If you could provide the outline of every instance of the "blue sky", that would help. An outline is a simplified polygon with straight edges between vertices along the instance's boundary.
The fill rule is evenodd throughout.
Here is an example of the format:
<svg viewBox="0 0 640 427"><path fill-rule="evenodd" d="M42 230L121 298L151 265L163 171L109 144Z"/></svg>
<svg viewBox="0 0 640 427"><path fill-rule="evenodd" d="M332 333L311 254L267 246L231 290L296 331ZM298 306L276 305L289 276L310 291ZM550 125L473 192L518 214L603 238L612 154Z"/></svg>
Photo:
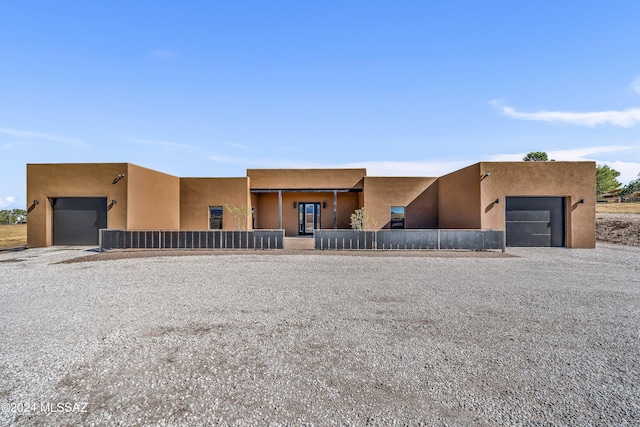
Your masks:
<svg viewBox="0 0 640 427"><path fill-rule="evenodd" d="M25 167L26 163L130 162L179 176L244 176L246 168L311 167L367 167L369 175L438 176L479 161L518 160L529 151L547 151L555 160L593 160L621 171L624 184L640 173L640 2L634 1L371 1L108 1L24 1L5 1L0 10L0 208L25 208Z"/></svg>

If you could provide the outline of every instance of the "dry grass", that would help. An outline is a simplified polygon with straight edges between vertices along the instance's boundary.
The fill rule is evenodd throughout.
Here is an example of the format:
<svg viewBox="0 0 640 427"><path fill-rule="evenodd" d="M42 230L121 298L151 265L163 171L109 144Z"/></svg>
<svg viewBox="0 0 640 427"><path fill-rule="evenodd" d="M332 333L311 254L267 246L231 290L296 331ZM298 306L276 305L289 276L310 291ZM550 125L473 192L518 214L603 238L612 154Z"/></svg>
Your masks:
<svg viewBox="0 0 640 427"><path fill-rule="evenodd" d="M27 242L27 224L17 224L15 225L0 225L0 249L4 249L22 246L25 246Z"/></svg>
<svg viewBox="0 0 640 427"><path fill-rule="evenodd" d="M621 213L636 214L640 214L640 203L600 203L596 205L596 213Z"/></svg>

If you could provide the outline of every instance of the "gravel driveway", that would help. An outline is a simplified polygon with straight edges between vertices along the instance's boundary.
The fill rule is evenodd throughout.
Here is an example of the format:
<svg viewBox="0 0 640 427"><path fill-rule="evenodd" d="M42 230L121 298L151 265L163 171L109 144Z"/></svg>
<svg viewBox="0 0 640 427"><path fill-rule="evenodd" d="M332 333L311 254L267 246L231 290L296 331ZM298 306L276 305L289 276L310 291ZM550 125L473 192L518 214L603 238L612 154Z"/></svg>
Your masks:
<svg viewBox="0 0 640 427"><path fill-rule="evenodd" d="M508 249L512 257L363 256L264 253L128 259L57 264L63 260L89 253L80 250L40 249L0 254L0 425L391 425L640 425L640 248L601 244L594 250L541 249Z"/></svg>

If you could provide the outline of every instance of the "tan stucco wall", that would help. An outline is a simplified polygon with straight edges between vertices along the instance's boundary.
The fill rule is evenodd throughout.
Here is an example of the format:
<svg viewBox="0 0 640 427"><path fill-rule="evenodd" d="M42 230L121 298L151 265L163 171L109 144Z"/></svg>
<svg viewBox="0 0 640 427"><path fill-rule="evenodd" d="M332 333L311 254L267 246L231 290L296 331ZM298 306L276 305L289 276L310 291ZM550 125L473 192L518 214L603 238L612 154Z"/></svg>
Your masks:
<svg viewBox="0 0 640 427"><path fill-rule="evenodd" d="M127 223L128 198L127 194L128 164L124 163L96 164L27 164L27 208L31 210L28 214L27 243L28 247L37 247L50 246L52 242L52 211L50 199L61 197L107 197L107 204L116 199L117 204L112 206L107 212L107 226L112 229L125 228ZM112 181L120 174L125 174L125 178L113 185ZM32 206L34 200L38 200L40 204Z"/></svg>
<svg viewBox="0 0 640 427"><path fill-rule="evenodd" d="M257 224L258 224L259 220L259 213L257 208L258 204L258 195L256 194L250 194L251 207L253 210L253 214L252 223L250 228L259 228Z"/></svg>
<svg viewBox="0 0 640 427"><path fill-rule="evenodd" d="M278 229L278 197L277 193L261 193L252 195L252 197L255 197L257 202L253 206L256 210L256 228L261 229ZM286 209L283 202L283 211Z"/></svg>
<svg viewBox="0 0 640 427"><path fill-rule="evenodd" d="M437 186L432 187L436 181L436 178L416 177L365 177L364 182L364 206L368 214L376 219L379 228L388 228L391 219L390 210L391 206L405 206L405 228L437 228L438 220L438 201Z"/></svg>
<svg viewBox="0 0 640 427"><path fill-rule="evenodd" d="M180 228L180 178L129 163L126 177L128 188L128 208L127 229L138 230L168 230ZM119 203L114 209L120 207Z"/></svg>
<svg viewBox="0 0 640 427"><path fill-rule="evenodd" d="M481 229L480 204L481 197L480 193L481 173L480 164L478 163L439 178L438 180L439 220L439 228L446 229Z"/></svg>
<svg viewBox="0 0 640 427"><path fill-rule="evenodd" d="M595 248L595 162L483 162L479 165L483 172L491 172L490 176L484 179L481 184L482 194L480 205L481 209L481 229L504 229L505 219L505 198L511 196L547 196L566 197L566 228L566 246L577 248ZM577 203L581 199L585 199L583 204ZM494 203L496 199L500 200L499 204Z"/></svg>
<svg viewBox="0 0 640 427"><path fill-rule="evenodd" d="M353 212L361 207L360 201L361 193L338 193L337 198L337 229L351 229L350 220L350 216ZM328 203L327 206L327 210L329 210L329 216L331 223L327 228L333 228L333 205Z"/></svg>
<svg viewBox="0 0 640 427"><path fill-rule="evenodd" d="M322 189L357 188L362 179L366 174L366 169L247 169L247 175L251 181L251 189Z"/></svg>
<svg viewBox="0 0 640 427"><path fill-rule="evenodd" d="M249 178L181 178L180 183L180 228L186 230L205 230L209 228L209 207L229 205L230 208L246 206L251 209L251 199L249 191ZM223 209L223 229L232 230L238 229L236 222L229 212ZM251 227L250 214L247 219L247 228Z"/></svg>

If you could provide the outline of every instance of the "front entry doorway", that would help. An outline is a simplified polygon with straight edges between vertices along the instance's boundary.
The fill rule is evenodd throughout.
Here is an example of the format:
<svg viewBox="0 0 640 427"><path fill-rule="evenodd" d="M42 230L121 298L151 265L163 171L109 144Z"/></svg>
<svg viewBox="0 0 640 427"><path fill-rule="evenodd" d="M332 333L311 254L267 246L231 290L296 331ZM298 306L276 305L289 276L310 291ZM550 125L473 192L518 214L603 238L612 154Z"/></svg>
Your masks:
<svg viewBox="0 0 640 427"><path fill-rule="evenodd" d="M299 235L312 235L314 229L319 229L321 222L321 203L317 202L306 203L301 201L298 205L299 215L298 214L299 229Z"/></svg>

